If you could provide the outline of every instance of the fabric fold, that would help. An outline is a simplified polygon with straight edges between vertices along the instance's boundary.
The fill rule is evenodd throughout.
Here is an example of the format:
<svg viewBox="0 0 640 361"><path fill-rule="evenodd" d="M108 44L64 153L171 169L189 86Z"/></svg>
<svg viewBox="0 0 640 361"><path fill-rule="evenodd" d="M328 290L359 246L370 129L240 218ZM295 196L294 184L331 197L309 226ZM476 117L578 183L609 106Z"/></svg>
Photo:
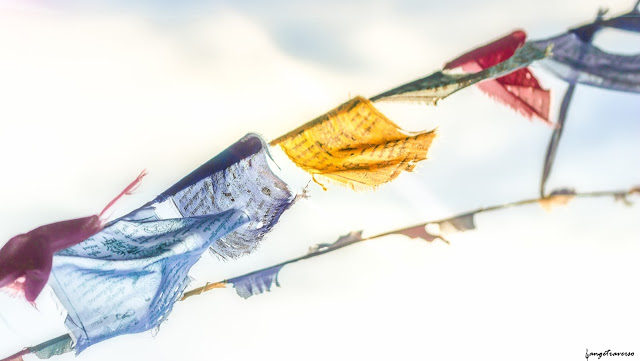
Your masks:
<svg viewBox="0 0 640 361"><path fill-rule="evenodd" d="M189 281L188 272L206 250L210 249L224 257L236 257L252 251L296 198L287 185L269 169L267 145L258 135L249 134L172 186L153 201L110 223L101 231L81 243L61 251L55 255L50 283L59 300L68 312L66 324L76 342L77 353L96 343L119 335L141 332L157 327L166 319L176 301L180 299Z"/></svg>
<svg viewBox="0 0 640 361"><path fill-rule="evenodd" d="M186 217L212 214L232 208L242 209L249 214L250 220L248 225L223 237L210 247L212 251L223 258L236 258L254 251L259 243L278 221L281 216L294 202L295 196L286 183L273 172L268 163L268 144L257 134L248 134L160 195L157 200L168 199L175 203L181 215Z"/></svg>

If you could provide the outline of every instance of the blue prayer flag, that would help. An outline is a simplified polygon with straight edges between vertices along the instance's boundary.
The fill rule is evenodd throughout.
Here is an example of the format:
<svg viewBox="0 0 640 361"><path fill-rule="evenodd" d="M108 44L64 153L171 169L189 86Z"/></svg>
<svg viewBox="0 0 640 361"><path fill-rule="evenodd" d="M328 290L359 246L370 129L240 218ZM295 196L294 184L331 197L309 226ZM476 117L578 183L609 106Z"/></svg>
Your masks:
<svg viewBox="0 0 640 361"><path fill-rule="evenodd" d="M188 284L188 271L208 248L224 257L236 257L254 250L258 243L296 198L288 186L273 173L268 163L267 145L258 135L249 134L164 192L153 201L123 217L110 223L100 232L80 243L55 254L50 283L59 300L69 313L65 324L76 341L76 349L78 353L93 344L118 335L141 332L157 327L168 315Z"/></svg>
<svg viewBox="0 0 640 361"><path fill-rule="evenodd" d="M228 280L227 282L233 284L237 294L246 299L254 295L258 295L271 290L271 286L275 283L276 286L280 287L278 280L278 274L284 265L278 265L272 267Z"/></svg>

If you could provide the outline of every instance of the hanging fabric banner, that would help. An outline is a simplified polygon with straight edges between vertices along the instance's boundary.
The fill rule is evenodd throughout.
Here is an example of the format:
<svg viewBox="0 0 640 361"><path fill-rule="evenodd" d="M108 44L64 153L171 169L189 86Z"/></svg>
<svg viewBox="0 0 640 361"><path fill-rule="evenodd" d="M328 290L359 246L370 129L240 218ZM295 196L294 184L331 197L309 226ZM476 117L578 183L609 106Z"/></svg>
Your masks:
<svg viewBox="0 0 640 361"><path fill-rule="evenodd" d="M570 83L579 83L611 90L640 93L640 54L634 55L619 55L606 52L582 40L575 33L568 33L550 39L532 42L532 46L542 50L553 43L553 55L541 62L544 67L557 76Z"/></svg>
<svg viewBox="0 0 640 361"><path fill-rule="evenodd" d="M271 142L272 146L278 144L293 162L314 176L356 189L368 189L393 180L403 171L412 171L419 161L426 159L428 151L436 131L420 132L410 132L404 131L378 111L369 100L360 97L356 97L324 115Z"/></svg>
<svg viewBox="0 0 640 361"><path fill-rule="evenodd" d="M249 222L247 214L240 210L230 210L219 214L195 217L166 219L148 219L149 209L143 209L140 213L119 221L83 242L56 254L50 284L59 300L69 313L65 323L76 339L76 349L78 353L91 345L109 338L124 334L142 332L158 326L171 311L173 303L179 299L188 283L187 273L207 248L221 237Z"/></svg>
<svg viewBox="0 0 640 361"><path fill-rule="evenodd" d="M549 117L550 92L542 88L535 77L528 68L521 68L513 72L498 78L483 81L477 84L478 88L493 98L515 110L529 118L536 116L550 125ZM491 43L467 53L445 65L444 69L460 68L467 73L473 73L489 68L506 60L513 56L516 50L525 44L526 34L522 31L516 31Z"/></svg>
<svg viewBox="0 0 640 361"><path fill-rule="evenodd" d="M81 242L102 230L106 222L102 217L115 203L118 199L133 192L147 172L143 172L104 208L100 214L87 217L58 222L41 226L25 234L18 235L10 239L0 250L0 289L15 295L24 295L28 302L33 303L48 281L52 265L53 254L58 251Z"/></svg>
<svg viewBox="0 0 640 361"><path fill-rule="evenodd" d="M426 77L401 86L371 98L372 101L413 101L422 102L428 104L435 104L440 100L450 95L459 90L482 81L506 75L526 66L537 60L543 59L550 54L550 48L533 47L526 42L523 46L516 50L514 54L506 60L495 65L477 72L469 74L459 74L446 71L440 71Z"/></svg>
<svg viewBox="0 0 640 361"><path fill-rule="evenodd" d="M257 135L249 134L160 195L155 200L106 226L102 231L79 244L61 251L55 255L51 283L55 293L68 312L66 325L75 338L78 353L93 344L118 335L145 331L158 326L170 312L175 301L179 300L188 282L187 275L191 267L209 247L222 256L235 257L253 250L264 234L274 226L282 212L289 207L295 198L284 182L271 172L267 160L266 143Z"/></svg>

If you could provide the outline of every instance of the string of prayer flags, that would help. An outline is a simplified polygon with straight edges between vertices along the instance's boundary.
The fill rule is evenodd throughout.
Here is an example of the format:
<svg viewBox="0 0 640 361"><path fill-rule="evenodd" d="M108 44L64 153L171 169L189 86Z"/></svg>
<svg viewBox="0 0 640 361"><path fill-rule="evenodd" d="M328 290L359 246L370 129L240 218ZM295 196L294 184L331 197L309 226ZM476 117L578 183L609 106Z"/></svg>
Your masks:
<svg viewBox="0 0 640 361"><path fill-rule="evenodd" d="M522 47L518 48L512 56L505 60L490 67L474 73L466 74L458 74L447 71L440 71L426 77L401 86L371 98L372 101L413 101L422 102L429 105L433 104L459 90L482 81L506 75L527 66L533 62L547 57L551 51L551 47L542 48L532 46L526 42Z"/></svg>
<svg viewBox="0 0 640 361"><path fill-rule="evenodd" d="M266 143L257 135L249 134L178 182L146 205L113 222L97 234L77 245L58 252L54 258L51 286L68 313L66 324L76 341L76 352L80 353L90 345L118 335L142 332L158 326L167 316L189 282L187 274L203 252L210 248L222 256L235 257L251 251L284 211L290 206L295 198L285 183L272 172L267 162Z"/></svg>
<svg viewBox="0 0 640 361"><path fill-rule="evenodd" d="M521 206L539 202L542 198L536 198L517 201L481 208L442 220L424 223L420 225L387 232L364 238L362 236L362 231L352 232L339 238L335 243L317 245L310 253L278 264L265 269L256 271L230 280L213 283L208 283L204 286L185 293L183 299L216 288L223 288L229 283L233 283L239 295L246 298L269 290L275 284L280 287L277 277L280 270L286 265L306 259L322 255L353 244L394 234L401 234L408 235L412 234L409 230L417 230L421 229L426 231L425 227L434 228L429 230L428 234L446 234L454 232L464 232L475 228L474 218L475 214L503 209L510 207ZM3 360L4 361L15 361L22 360L22 356L32 352L36 352L37 357L56 354L70 351L73 347L68 334L34 347L25 348L21 351ZM583 193L576 193L571 190L560 190L553 192L554 198L563 195L577 197L606 197L611 196L618 198L623 195L640 194L640 187L636 186L628 190L602 191ZM119 319L130 317L131 313L119 314ZM117 324L113 327L122 327Z"/></svg>
<svg viewBox="0 0 640 361"><path fill-rule="evenodd" d="M406 228L398 230L393 233L396 234L403 235L413 239L416 238L422 239L428 242L432 242L440 237L431 233L426 230L426 225L417 225L417 226ZM450 243L445 238L440 238L447 243Z"/></svg>
<svg viewBox="0 0 640 361"><path fill-rule="evenodd" d="M528 68L524 67L497 78L486 80L477 84L478 88L493 98L531 119L534 115L549 124L550 91L542 88L537 80ZM460 68L467 73L474 73L489 68L506 60L513 56L517 49L524 45L526 37L525 31L515 31L514 32L491 43L473 50L446 64L444 70Z"/></svg>
<svg viewBox="0 0 640 361"><path fill-rule="evenodd" d="M619 55L606 52L583 40L574 33L571 32L548 39L532 42L532 46L541 49L553 44L553 55L541 62L544 67L558 77L570 83L579 83L611 90L640 93L640 54L634 55Z"/></svg>
<svg viewBox="0 0 640 361"><path fill-rule="evenodd" d="M476 229L474 218L475 213L468 213L434 223L439 226L439 234L450 234L472 230Z"/></svg>
<svg viewBox="0 0 640 361"><path fill-rule="evenodd" d="M102 230L106 222L103 216L115 203L119 198L132 193L146 173L144 171L116 197L97 215L58 222L41 226L24 234L17 235L9 240L0 250L0 288L15 295L24 295L28 302L33 303L47 283L51 270L54 253L68 247L79 243Z"/></svg>
<svg viewBox="0 0 640 361"><path fill-rule="evenodd" d="M284 266L284 264L280 264L275 266L238 277L230 279L226 282L233 284L237 294L245 299L246 299L254 295L258 295L271 290L271 288L274 284L278 287L280 287L278 279L278 275L280 271Z"/></svg>
<svg viewBox="0 0 640 361"><path fill-rule="evenodd" d="M294 202L295 196L286 184L274 174L268 162L268 144L257 134L249 134L197 169L159 196L156 201L171 199L183 217L197 216L220 212L232 208L241 209L248 213L250 220L249 224L227 235L211 246L212 251L223 258L236 258L254 251L259 243L278 221L280 217Z"/></svg>
<svg viewBox="0 0 640 361"><path fill-rule="evenodd" d="M316 182L320 179L334 182L357 190L373 188L394 179L403 171L412 171L419 161L426 159L429 148L435 136L435 131L413 132L404 131L378 111L369 100L360 97L356 97L324 115L271 142L270 145L280 145L283 150L294 163L311 174Z"/></svg>

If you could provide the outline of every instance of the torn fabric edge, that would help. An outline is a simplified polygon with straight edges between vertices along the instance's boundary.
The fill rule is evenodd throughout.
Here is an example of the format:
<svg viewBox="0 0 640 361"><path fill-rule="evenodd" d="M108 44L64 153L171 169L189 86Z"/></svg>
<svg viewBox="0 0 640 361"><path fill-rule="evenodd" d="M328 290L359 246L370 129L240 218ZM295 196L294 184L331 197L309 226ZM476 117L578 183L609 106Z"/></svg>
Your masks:
<svg viewBox="0 0 640 361"><path fill-rule="evenodd" d="M428 104L435 104L440 100L452 94L457 91L484 80L500 77L527 66L533 62L544 58L550 54L551 49L531 46L529 43L525 43L522 47L517 50L512 57L496 65L478 72L469 74L457 74L441 71L435 73L424 78L417 80L370 98L371 101L411 101L422 102Z"/></svg>
<svg viewBox="0 0 640 361"><path fill-rule="evenodd" d="M237 294L245 299L246 299L254 295L258 295L271 290L272 285L280 286L278 279L278 274L285 264L281 264L245 275L227 280L227 283L233 284Z"/></svg>
<svg viewBox="0 0 640 361"><path fill-rule="evenodd" d="M550 58L543 60L540 64L546 69L558 77L570 83L578 83L606 89L636 93L640 93L640 54L632 55L619 55L606 52L593 45L583 41L575 33L567 33L549 39L531 42L532 46L541 49L553 44L553 53Z"/></svg>

